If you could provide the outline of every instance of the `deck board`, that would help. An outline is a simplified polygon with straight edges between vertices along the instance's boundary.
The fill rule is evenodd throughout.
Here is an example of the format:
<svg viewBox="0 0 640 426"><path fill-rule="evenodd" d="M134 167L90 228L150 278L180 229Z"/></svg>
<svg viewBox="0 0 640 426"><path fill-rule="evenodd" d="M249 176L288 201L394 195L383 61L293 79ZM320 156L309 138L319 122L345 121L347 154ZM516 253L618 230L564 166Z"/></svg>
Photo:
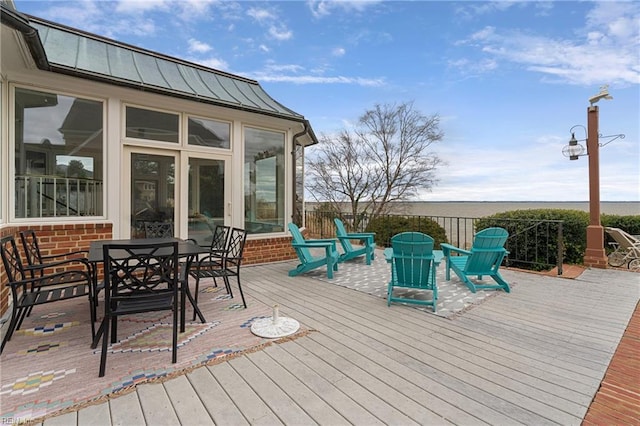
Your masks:
<svg viewBox="0 0 640 426"><path fill-rule="evenodd" d="M388 307L381 298L304 276L288 277L292 262L244 267L242 273L244 293L268 305L279 304L281 315L295 318L310 331L306 336L217 364L203 367L168 381L141 386L137 391L60 417L45 420L44 426L60 424L61 419L80 424L157 424L177 419L181 424L351 424L358 425L392 424L532 424L580 425L636 305L640 288L635 274L614 271L585 273L583 279L572 280L505 270L504 277L514 284L512 294L501 293L448 320L398 303ZM98 416L102 421L93 423L89 418Z"/></svg>
<svg viewBox="0 0 640 426"><path fill-rule="evenodd" d="M137 388L137 392L144 417L146 423L159 425L164 424L178 424L179 421L171 401L164 386L155 386L151 384L143 384Z"/></svg>
<svg viewBox="0 0 640 426"><path fill-rule="evenodd" d="M199 398L198 394L192 386L187 377L183 375L171 380L164 382L164 388L168 396L177 417L175 422L169 422L169 416L163 420L168 424L189 424L192 419L200 419L198 423L200 426L213 425L214 423L202 402ZM153 424L159 424L161 423L147 422Z"/></svg>

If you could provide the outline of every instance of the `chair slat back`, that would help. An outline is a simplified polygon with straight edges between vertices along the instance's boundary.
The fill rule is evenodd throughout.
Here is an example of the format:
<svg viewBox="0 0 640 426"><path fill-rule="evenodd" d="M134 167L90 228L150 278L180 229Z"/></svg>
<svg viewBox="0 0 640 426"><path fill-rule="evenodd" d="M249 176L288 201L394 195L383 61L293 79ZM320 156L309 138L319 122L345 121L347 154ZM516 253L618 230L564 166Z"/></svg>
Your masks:
<svg viewBox="0 0 640 426"><path fill-rule="evenodd" d="M8 282L14 282L23 280L27 278L23 266L18 249L13 236L4 236L0 241L0 253L7 276Z"/></svg>
<svg viewBox="0 0 640 426"><path fill-rule="evenodd" d="M347 237L347 232L343 222L338 218L334 218L334 222L336 226L336 233L337 237ZM341 244L345 252L350 252L354 250L349 239L340 239Z"/></svg>
<svg viewBox="0 0 640 426"><path fill-rule="evenodd" d="M226 250L230 232L231 227L223 225L216 225L216 226L213 232L212 243L211 241L210 250L212 252L222 252Z"/></svg>
<svg viewBox="0 0 640 426"><path fill-rule="evenodd" d="M121 300L126 297L137 296L141 297L148 296L158 293L177 292L179 275L178 270L178 245L177 241L162 243L136 244L105 244L103 248L105 275L105 302Z"/></svg>
<svg viewBox="0 0 640 426"><path fill-rule="evenodd" d="M144 221L145 238L170 238L174 237L174 222L152 222Z"/></svg>
<svg viewBox="0 0 640 426"><path fill-rule="evenodd" d="M230 232L226 251L224 259L225 259L225 268L236 267L240 267L246 242L247 234L246 230L238 228L232 228Z"/></svg>
<svg viewBox="0 0 640 426"><path fill-rule="evenodd" d="M430 289L435 281L435 271L432 266L433 256L434 239L428 235L418 232L405 232L392 236L391 243L393 249L392 270L392 279L404 287L410 287L424 289Z"/></svg>
<svg viewBox="0 0 640 426"><path fill-rule="evenodd" d="M471 275L476 274L480 274L495 270L499 267L506 253L504 246L508 237L508 233L505 229L496 227L485 229L480 231L475 235L473 245L471 249L471 254L468 259L464 271Z"/></svg>
<svg viewBox="0 0 640 426"><path fill-rule="evenodd" d="M23 247L27 261L28 265L38 265L43 263L38 241L35 231L32 230L20 231L20 236Z"/></svg>
<svg viewBox="0 0 640 426"><path fill-rule="evenodd" d="M303 244L305 240L297 225L293 223L288 223L288 229L292 236L292 240L294 243ZM306 263L310 262L314 259L309 249L305 247L294 247L295 250L301 262Z"/></svg>

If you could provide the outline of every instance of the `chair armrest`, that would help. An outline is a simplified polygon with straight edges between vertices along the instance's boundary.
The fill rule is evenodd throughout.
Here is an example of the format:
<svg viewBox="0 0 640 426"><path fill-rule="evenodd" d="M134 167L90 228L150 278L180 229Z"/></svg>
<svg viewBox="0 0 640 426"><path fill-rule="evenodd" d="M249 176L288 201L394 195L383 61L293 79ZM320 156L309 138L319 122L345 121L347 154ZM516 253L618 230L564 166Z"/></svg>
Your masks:
<svg viewBox="0 0 640 426"><path fill-rule="evenodd" d="M306 241L303 243L291 243L294 248L298 247L299 248L320 248L329 247L333 245L335 245L335 241Z"/></svg>
<svg viewBox="0 0 640 426"><path fill-rule="evenodd" d="M350 233L346 234L347 237L354 238L375 238L376 233L375 233L371 232L373 233Z"/></svg>
<svg viewBox="0 0 640 426"><path fill-rule="evenodd" d="M436 267L440 264L444 256L444 254L442 250L433 250L434 263Z"/></svg>
<svg viewBox="0 0 640 426"><path fill-rule="evenodd" d="M74 251L61 254L51 255L41 255L42 260L54 259L58 259L62 258L62 260L69 260L79 258L87 258L90 251L86 250L76 250L78 251ZM71 258L68 258L70 256L74 256L76 255L82 255Z"/></svg>
<svg viewBox="0 0 640 426"><path fill-rule="evenodd" d="M91 266L87 258L83 257L77 257L79 258L74 258L40 264L30 265L23 265L25 271L42 271L46 269L78 263L82 264L86 267L88 271L91 271Z"/></svg>
<svg viewBox="0 0 640 426"><path fill-rule="evenodd" d="M91 285L93 281L91 274L87 271L76 270L72 271L66 271L40 276L36 276L22 280L9 282L5 284L12 287L12 288L23 287L23 288L29 284L35 285L35 287L60 286L64 286L67 284L78 283L77 279L70 281L57 281L57 279L66 275L71 275L71 273L84 275L87 281L87 285Z"/></svg>
<svg viewBox="0 0 640 426"><path fill-rule="evenodd" d="M472 251L465 250L446 243L441 243L440 247L442 248L443 254L445 257L449 257L451 253L451 252L462 253L460 254L470 255Z"/></svg>
<svg viewBox="0 0 640 426"><path fill-rule="evenodd" d="M393 249L391 248L385 248L383 252L383 254L387 263L389 263L392 261L393 255Z"/></svg>
<svg viewBox="0 0 640 426"><path fill-rule="evenodd" d="M364 234L350 234L339 236L336 237L340 240L346 239L347 240L366 240L372 242L374 241L374 234L366 234L362 233Z"/></svg>
<svg viewBox="0 0 640 426"><path fill-rule="evenodd" d="M204 264L210 265L215 264L222 264L223 258L223 256L218 256L211 254L204 254L193 261L192 264L197 264L198 266L199 267Z"/></svg>
<svg viewBox="0 0 640 426"><path fill-rule="evenodd" d="M307 243L334 243L338 240L335 238L328 238L326 239L305 239L304 241Z"/></svg>

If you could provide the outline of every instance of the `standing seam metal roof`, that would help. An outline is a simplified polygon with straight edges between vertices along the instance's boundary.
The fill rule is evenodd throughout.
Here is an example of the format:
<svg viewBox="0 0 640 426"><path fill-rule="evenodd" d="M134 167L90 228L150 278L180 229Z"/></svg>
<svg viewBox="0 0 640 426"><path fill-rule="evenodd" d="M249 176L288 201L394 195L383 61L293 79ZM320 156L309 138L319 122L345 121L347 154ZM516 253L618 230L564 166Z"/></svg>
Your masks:
<svg viewBox="0 0 640 426"><path fill-rule="evenodd" d="M52 71L170 95L193 99L204 102L302 122L306 122L303 116L285 107L267 94L257 81L211 69L84 32L27 15L30 25L37 29Z"/></svg>

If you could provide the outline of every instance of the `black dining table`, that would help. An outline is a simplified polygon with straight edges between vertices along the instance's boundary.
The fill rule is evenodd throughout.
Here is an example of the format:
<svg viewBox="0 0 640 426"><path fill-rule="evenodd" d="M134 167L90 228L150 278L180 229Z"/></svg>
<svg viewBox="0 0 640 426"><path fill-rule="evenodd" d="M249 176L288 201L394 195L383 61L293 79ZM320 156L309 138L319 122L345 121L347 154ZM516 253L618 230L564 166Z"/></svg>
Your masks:
<svg viewBox="0 0 640 426"><path fill-rule="evenodd" d="M209 253L209 248L201 246L192 241L175 238L149 238L145 239L128 239L106 240L95 240L90 242L88 257L88 261L94 265L93 271L94 289L98 289L97 265L104 262L103 246L111 244L126 245L134 246L138 244L178 242L178 256L181 258L186 258L184 263L180 281L183 284L180 289L182 298L187 297L193 307L196 314L203 324L206 321L191 293L188 284L188 272L192 262L197 255ZM181 303L181 311L180 332L185 332L185 314L184 303ZM127 256L123 251L123 257Z"/></svg>

